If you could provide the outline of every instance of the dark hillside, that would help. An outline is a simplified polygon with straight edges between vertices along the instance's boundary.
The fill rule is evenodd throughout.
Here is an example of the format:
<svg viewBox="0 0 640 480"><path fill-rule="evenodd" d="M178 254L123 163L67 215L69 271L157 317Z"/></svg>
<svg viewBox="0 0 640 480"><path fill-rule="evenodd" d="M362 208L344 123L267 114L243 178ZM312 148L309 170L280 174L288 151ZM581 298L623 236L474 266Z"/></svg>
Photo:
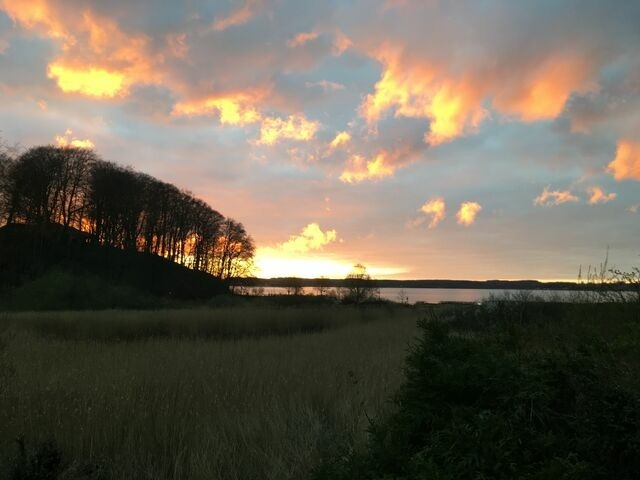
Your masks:
<svg viewBox="0 0 640 480"><path fill-rule="evenodd" d="M0 228L0 291L6 291L39 277L53 270L63 271L79 275L91 275L99 278L105 282L132 287L142 292L157 296L181 299L205 299L227 291L226 283L204 272L193 270L156 255L100 245L92 235L72 228L66 228L56 224L41 226L18 224L10 224Z"/></svg>

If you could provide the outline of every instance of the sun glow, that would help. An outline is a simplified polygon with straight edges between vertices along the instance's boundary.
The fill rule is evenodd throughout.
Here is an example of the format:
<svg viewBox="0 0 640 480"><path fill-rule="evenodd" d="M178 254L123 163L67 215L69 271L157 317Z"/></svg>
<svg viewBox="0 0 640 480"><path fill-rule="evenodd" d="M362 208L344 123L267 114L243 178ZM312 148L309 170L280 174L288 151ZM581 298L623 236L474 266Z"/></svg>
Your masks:
<svg viewBox="0 0 640 480"><path fill-rule="evenodd" d="M262 278L296 277L301 278L344 278L352 269L356 262L338 258L326 254L318 255L290 255L269 247L257 248L255 259L255 276ZM388 277L406 272L404 268L371 265L367 267L367 272L374 278Z"/></svg>
<svg viewBox="0 0 640 480"><path fill-rule="evenodd" d="M304 141L308 141L313 139L319 127L319 123L315 121L309 121L303 114L290 115L287 119L269 117L265 118L261 126L260 137L259 143L266 145L273 145L282 139Z"/></svg>
<svg viewBox="0 0 640 480"><path fill-rule="evenodd" d="M125 76L118 72L112 72L99 68L78 69L69 67L59 63L54 63L49 66L48 73L49 78L55 78L60 89L65 92L75 92L90 96L112 98L123 91Z"/></svg>
<svg viewBox="0 0 640 480"><path fill-rule="evenodd" d="M291 277L308 278L317 278L321 277L334 278L342 278L346 276L352 267L352 263L339 261L334 259L318 257L304 257L284 256L268 248L266 249L258 249L255 259L256 271L257 276L263 278Z"/></svg>
<svg viewBox="0 0 640 480"><path fill-rule="evenodd" d="M85 149L91 149L95 148L95 144L89 139L80 139L74 136L72 129L67 129L64 135L56 135L55 140L58 147L66 148L71 147Z"/></svg>
<svg viewBox="0 0 640 480"><path fill-rule="evenodd" d="M219 119L221 124L235 125L242 126L254 123L260 121L261 115L256 109L254 105L262 96L264 92L260 91L248 91L246 92L237 92L224 95L214 96L196 100L180 102L175 105L172 114L175 116L189 116L208 115L214 112L219 113Z"/></svg>

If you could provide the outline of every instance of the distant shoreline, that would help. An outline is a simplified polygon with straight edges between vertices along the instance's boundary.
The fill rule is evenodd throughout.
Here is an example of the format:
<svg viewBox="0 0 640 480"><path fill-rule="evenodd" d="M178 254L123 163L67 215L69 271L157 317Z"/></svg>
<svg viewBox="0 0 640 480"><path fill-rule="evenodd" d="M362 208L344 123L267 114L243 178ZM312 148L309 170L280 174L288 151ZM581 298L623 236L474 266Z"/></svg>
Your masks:
<svg viewBox="0 0 640 480"><path fill-rule="evenodd" d="M490 280L482 281L464 280L418 279L416 280L370 280L377 288L407 288L461 289L506 290L593 290L599 288L598 284L571 282L543 282L535 280ZM261 287L290 287L294 285L301 287L340 287L345 286L345 279L315 279L286 277L265 279L261 278L240 278L233 281L232 286Z"/></svg>

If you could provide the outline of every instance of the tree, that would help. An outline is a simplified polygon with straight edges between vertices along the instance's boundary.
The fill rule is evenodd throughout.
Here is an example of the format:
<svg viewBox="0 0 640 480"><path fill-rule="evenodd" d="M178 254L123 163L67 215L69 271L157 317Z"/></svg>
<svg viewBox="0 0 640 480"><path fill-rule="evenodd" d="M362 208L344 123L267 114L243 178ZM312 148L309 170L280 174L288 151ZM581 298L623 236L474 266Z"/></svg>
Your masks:
<svg viewBox="0 0 640 480"><path fill-rule="evenodd" d="M86 210L88 206L88 183L90 170L93 164L98 160L96 154L91 150L72 147L57 148L57 154L61 157L60 168L57 181L60 200L59 210L56 220L65 227L74 227L82 230L82 221L86 216Z"/></svg>
<svg viewBox="0 0 640 480"><path fill-rule="evenodd" d="M379 290L375 283L367 272L366 267L361 264L355 264L351 271L346 277L344 281L344 286L342 290L342 298L344 302L359 304L379 299Z"/></svg>
<svg viewBox="0 0 640 480"><path fill-rule="evenodd" d="M58 223L66 227L81 228L87 204L87 187L90 168L97 158L94 151L71 147L44 146L31 148L22 154L15 160L11 160L6 153L0 153L0 188L3 204L4 217L8 223L17 222L32 224Z"/></svg>
<svg viewBox="0 0 640 480"><path fill-rule="evenodd" d="M252 261L255 251L255 245L252 238L246 232L243 225L231 219L227 218L222 222L220 235L217 240L214 249L213 267L211 273L218 278L223 279L236 278L249 275L253 267Z"/></svg>
<svg viewBox="0 0 640 480"><path fill-rule="evenodd" d="M110 162L99 161L92 167L89 190L89 199L91 207L89 214L92 230L102 244L125 249L136 249L141 228L142 213L144 209L143 186L143 179L131 169L127 169Z"/></svg>
<svg viewBox="0 0 640 480"><path fill-rule="evenodd" d="M249 275L256 246L241 223L225 217L190 193L150 176L101 159L91 150L72 147L38 146L19 154L17 149L8 149L0 138L0 226L9 223L23 223L40 228L55 224L63 226L65 230L73 228L88 233L101 245L158 255L192 269L203 271L224 279Z"/></svg>
<svg viewBox="0 0 640 480"><path fill-rule="evenodd" d="M323 297L331 295L331 289L330 280L323 276L316 280L316 285L315 289L318 296Z"/></svg>
<svg viewBox="0 0 640 480"><path fill-rule="evenodd" d="M0 149L0 226L4 225L7 221L9 214L10 193L9 182L9 174L12 164L12 159L8 153Z"/></svg>
<svg viewBox="0 0 640 480"><path fill-rule="evenodd" d="M289 277L286 280L285 290L286 288L287 295L299 296L304 294L304 289L302 279L297 277Z"/></svg>

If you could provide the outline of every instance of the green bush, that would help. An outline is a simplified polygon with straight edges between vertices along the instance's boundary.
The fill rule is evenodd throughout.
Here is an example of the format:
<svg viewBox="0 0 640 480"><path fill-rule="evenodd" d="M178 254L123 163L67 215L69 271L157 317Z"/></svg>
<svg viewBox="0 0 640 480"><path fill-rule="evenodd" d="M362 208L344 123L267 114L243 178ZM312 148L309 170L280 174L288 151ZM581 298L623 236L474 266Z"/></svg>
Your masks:
<svg viewBox="0 0 640 480"><path fill-rule="evenodd" d="M105 470L99 465L72 463L65 461L62 453L56 444L52 439L37 442L32 445L26 443L24 438L17 439L18 452L10 469L10 480L106 480L107 476Z"/></svg>
<svg viewBox="0 0 640 480"><path fill-rule="evenodd" d="M0 398L5 393L8 381L13 373L13 367L9 361L6 349L6 343L5 339L6 333L6 323L3 318L0 318Z"/></svg>
<svg viewBox="0 0 640 480"><path fill-rule="evenodd" d="M51 270L43 275L9 292L1 303L6 310L61 310L76 309L80 310L91 309L124 308L157 308L169 303L128 286L114 284L99 277L87 274L78 274L60 270Z"/></svg>
<svg viewBox="0 0 640 480"><path fill-rule="evenodd" d="M425 321L420 324L424 334L407 358L406 381L395 398L395 413L378 423L372 424L368 449L362 454L348 454L340 458L328 459L316 472L316 479L528 479L636 479L640 470L640 400L616 385L607 374L606 346L582 347L569 351L521 351L506 330L490 335L452 333L449 326L439 321Z"/></svg>

